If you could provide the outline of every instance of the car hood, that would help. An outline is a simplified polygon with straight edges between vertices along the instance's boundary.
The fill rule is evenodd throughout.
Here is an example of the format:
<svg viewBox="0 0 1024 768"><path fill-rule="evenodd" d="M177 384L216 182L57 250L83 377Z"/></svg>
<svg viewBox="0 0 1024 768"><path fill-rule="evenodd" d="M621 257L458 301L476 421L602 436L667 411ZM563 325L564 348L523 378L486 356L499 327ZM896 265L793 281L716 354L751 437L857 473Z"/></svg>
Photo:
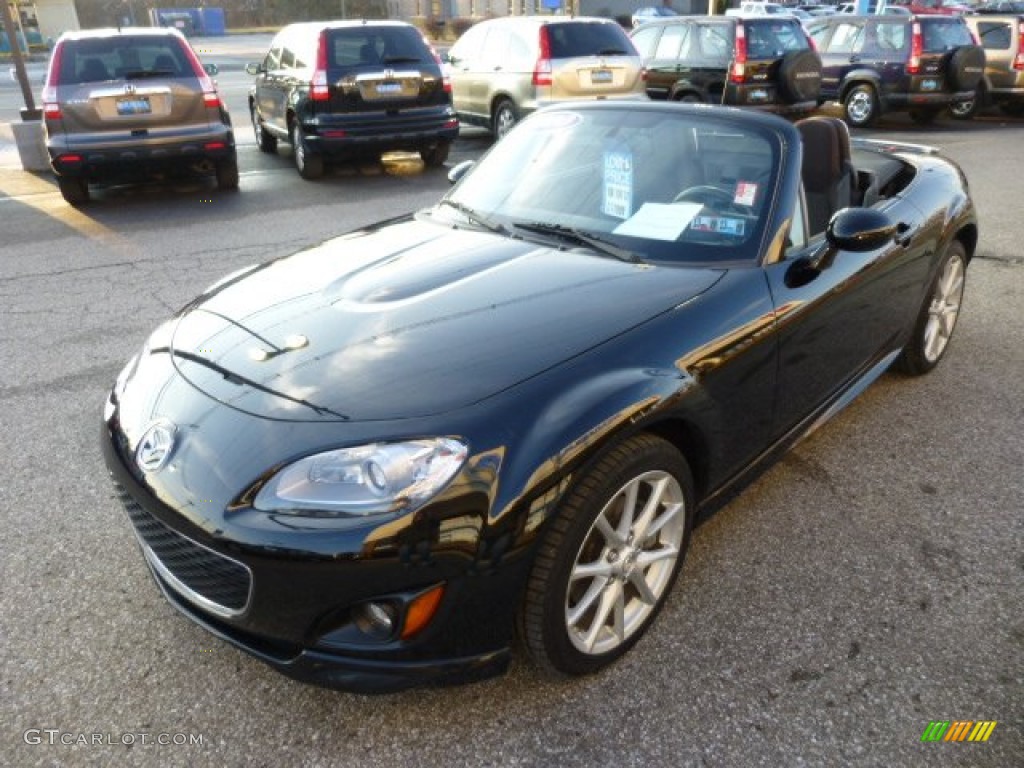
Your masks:
<svg viewBox="0 0 1024 768"><path fill-rule="evenodd" d="M178 372L200 391L228 405L263 417L293 420L363 420L411 418L438 413L475 403L549 369L705 291L721 276L722 271L626 263L585 249L561 249L536 242L414 220L345 235L297 254L268 263L216 285L183 310L175 322L170 351Z"/></svg>

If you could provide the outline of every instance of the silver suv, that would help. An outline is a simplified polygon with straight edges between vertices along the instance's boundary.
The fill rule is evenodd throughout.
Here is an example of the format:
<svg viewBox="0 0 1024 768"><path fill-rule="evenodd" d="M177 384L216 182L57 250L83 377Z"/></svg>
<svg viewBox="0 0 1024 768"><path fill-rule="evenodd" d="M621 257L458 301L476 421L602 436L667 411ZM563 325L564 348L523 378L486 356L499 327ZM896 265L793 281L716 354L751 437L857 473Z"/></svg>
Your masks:
<svg viewBox="0 0 1024 768"><path fill-rule="evenodd" d="M578 17L528 16L490 19L473 26L455 43L448 53L454 105L461 122L488 128L500 139L521 118L548 103L578 99L613 98L645 99L642 61L628 36L618 24L608 19Z"/></svg>
<svg viewBox="0 0 1024 768"><path fill-rule="evenodd" d="M185 172L214 175L220 188L237 189L239 179L234 136L230 118L212 80L216 68L205 69L182 34L170 28L122 28L66 33L57 40L50 60L42 99L49 157L62 196L74 206L88 202L90 182L145 178Z"/></svg>

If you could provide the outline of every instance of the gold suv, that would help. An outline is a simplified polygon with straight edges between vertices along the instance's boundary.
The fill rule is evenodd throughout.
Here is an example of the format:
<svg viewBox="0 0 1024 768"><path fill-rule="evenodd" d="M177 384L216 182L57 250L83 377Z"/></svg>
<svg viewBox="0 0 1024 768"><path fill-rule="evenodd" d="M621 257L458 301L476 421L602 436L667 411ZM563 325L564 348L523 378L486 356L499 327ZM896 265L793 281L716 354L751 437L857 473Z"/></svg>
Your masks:
<svg viewBox="0 0 1024 768"><path fill-rule="evenodd" d="M546 104L579 99L631 98L645 99L642 62L630 39L618 24L608 19L528 16L490 19L473 26L454 44L448 55L454 106L461 122L488 128L500 139L523 117Z"/></svg>
<svg viewBox="0 0 1024 768"><path fill-rule="evenodd" d="M1024 17L1014 14L999 15L985 14L964 17L969 28L985 50L986 63L984 76L977 89L974 99L952 105L950 111L953 117L967 119L973 117L980 108L992 104L998 105L1005 114L1012 116L1024 116Z"/></svg>

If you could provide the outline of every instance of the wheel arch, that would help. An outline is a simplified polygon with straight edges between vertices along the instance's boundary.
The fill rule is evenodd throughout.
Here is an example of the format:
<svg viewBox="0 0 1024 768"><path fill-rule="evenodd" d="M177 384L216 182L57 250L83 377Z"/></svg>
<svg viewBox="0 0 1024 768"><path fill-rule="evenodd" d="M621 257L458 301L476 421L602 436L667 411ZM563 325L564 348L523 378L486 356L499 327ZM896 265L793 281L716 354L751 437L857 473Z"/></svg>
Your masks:
<svg viewBox="0 0 1024 768"><path fill-rule="evenodd" d="M844 80L839 90L838 100L842 103L853 88L860 85L866 85L871 86L874 90L880 106L884 107L880 80L876 74L866 70L858 70L848 74Z"/></svg>

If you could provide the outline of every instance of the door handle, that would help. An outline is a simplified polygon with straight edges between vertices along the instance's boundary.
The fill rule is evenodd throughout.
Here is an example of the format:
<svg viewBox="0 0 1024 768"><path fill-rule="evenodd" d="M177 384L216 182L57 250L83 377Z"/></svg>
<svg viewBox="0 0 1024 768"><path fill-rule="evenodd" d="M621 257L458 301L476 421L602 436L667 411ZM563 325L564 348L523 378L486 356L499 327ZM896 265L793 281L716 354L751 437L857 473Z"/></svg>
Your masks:
<svg viewBox="0 0 1024 768"><path fill-rule="evenodd" d="M849 63L854 64L858 63L861 61L861 57L857 55L851 55L849 59Z"/></svg>
<svg viewBox="0 0 1024 768"><path fill-rule="evenodd" d="M910 245L915 230L908 224L904 222L898 222L896 229L895 243L898 245L905 248Z"/></svg>

